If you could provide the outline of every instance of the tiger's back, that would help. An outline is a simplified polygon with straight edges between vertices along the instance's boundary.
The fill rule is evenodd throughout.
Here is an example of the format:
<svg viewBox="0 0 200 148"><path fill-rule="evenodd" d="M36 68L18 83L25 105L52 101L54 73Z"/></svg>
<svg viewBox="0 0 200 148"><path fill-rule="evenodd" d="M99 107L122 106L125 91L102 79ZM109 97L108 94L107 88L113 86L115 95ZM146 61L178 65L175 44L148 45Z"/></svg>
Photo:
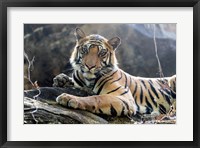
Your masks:
<svg viewBox="0 0 200 148"><path fill-rule="evenodd" d="M118 69L115 73L111 73L111 74L105 77L103 77L98 81L93 89L96 95L109 94L116 96L120 96L131 97L128 95L132 95L134 100L137 107L137 112L138 112L142 114L148 114L155 113L166 114L170 110L172 105L175 101L176 97L176 76L174 76L166 78L148 78L136 77L128 74L123 71L124 70Z"/></svg>

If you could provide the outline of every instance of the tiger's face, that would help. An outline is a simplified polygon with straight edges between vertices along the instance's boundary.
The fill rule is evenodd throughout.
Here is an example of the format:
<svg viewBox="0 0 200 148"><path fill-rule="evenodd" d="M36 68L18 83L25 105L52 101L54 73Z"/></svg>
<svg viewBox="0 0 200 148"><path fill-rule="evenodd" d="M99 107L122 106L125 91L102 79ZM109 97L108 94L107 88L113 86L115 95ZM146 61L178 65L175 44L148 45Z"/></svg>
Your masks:
<svg viewBox="0 0 200 148"><path fill-rule="evenodd" d="M116 49L120 44L120 38L116 37L112 38L113 39L108 40L100 35L94 34L87 36L85 34L80 28L76 28L75 34L76 38L76 45L72 54L70 61L74 69L77 70L81 71L86 77L94 78L99 75L103 75L117 68L117 60L115 55L115 51Z"/></svg>

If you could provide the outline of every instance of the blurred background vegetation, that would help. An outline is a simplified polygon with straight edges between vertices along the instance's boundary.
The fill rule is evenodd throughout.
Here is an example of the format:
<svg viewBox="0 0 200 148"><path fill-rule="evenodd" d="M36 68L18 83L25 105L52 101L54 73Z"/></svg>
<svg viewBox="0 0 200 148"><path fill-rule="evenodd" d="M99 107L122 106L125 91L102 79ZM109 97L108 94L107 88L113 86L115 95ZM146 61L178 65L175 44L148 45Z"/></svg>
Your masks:
<svg viewBox="0 0 200 148"><path fill-rule="evenodd" d="M121 38L121 44L116 51L116 53L120 68L134 76L149 77L159 77L160 75L157 61L155 51L153 36L154 31L153 24L24 24L24 51L28 56L30 60L34 57L33 67L31 67L31 78L32 82L37 81L40 87L48 86L52 86L53 78L57 75L61 73L65 73L70 76L72 72L72 68L69 62L70 56L75 45L74 29L79 26L87 35L92 34L99 34L103 36L108 39L117 36ZM170 76L176 74L176 24L155 24L155 31L158 53L164 76ZM24 72L25 82L24 88L29 89L31 88L30 84L27 78L27 73L28 63L26 58L24 58Z"/></svg>

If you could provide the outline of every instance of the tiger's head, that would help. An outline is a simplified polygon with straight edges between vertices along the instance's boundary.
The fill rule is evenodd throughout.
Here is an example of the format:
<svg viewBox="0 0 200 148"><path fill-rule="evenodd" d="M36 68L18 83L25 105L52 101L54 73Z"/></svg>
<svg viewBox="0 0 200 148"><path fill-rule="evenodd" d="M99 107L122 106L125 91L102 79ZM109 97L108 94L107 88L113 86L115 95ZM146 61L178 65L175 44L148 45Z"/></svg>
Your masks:
<svg viewBox="0 0 200 148"><path fill-rule="evenodd" d="M71 56L70 61L72 65L75 70L80 70L83 74L87 75L91 75L91 77L94 77L98 75L103 75L118 68L117 65L117 60L115 55L115 51L120 44L121 42L119 37L115 37L109 40L97 34L94 34L86 36L86 35L80 28L76 28L75 31L76 41L76 45Z"/></svg>

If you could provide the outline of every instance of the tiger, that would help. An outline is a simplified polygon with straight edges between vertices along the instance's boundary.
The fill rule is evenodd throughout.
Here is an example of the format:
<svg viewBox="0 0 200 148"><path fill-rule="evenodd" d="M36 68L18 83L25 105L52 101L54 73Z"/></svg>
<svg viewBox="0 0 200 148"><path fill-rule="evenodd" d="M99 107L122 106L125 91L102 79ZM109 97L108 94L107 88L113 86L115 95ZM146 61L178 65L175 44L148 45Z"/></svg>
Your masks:
<svg viewBox="0 0 200 148"><path fill-rule="evenodd" d="M64 93L60 95L56 98L57 103L63 106L70 108L84 110L97 114L101 114L111 116L132 116L138 114L148 114L157 116L168 113L176 100L176 74L170 77L156 78L151 78L139 77L133 76L125 72L119 68L115 52L121 43L121 39L118 37L114 37L109 40L102 36L97 34L86 35L82 29L76 28L74 33L76 38L76 44L70 58L70 62L73 68L72 78L62 73L57 76L53 79L54 83L52 86L59 87L59 82L63 82L72 84L76 88L82 89L89 92L92 92L94 95L82 97ZM62 84L63 87L65 84Z"/></svg>

